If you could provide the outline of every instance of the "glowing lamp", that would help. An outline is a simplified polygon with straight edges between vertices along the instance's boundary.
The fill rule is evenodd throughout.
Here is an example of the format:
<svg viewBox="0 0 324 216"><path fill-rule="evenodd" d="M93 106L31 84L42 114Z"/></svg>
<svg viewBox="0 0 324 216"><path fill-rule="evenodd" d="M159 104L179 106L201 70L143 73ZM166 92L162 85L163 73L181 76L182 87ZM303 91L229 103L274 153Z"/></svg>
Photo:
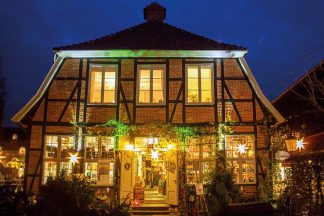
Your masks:
<svg viewBox="0 0 324 216"><path fill-rule="evenodd" d="M296 149L300 150L305 149L304 145L305 143L304 142L304 138L302 138L296 141Z"/></svg>
<svg viewBox="0 0 324 216"><path fill-rule="evenodd" d="M294 137L290 137L286 139L285 142L287 149L288 152L293 152L295 150L296 140Z"/></svg>
<svg viewBox="0 0 324 216"><path fill-rule="evenodd" d="M158 160L158 152L153 150L152 149L151 155L152 159L156 160L157 158Z"/></svg>
<svg viewBox="0 0 324 216"><path fill-rule="evenodd" d="M133 151L134 149L134 145L128 144L126 144L125 147L126 150L129 151Z"/></svg>
<svg viewBox="0 0 324 216"><path fill-rule="evenodd" d="M238 144L237 149L240 154L246 153L246 145L244 144Z"/></svg>
<svg viewBox="0 0 324 216"><path fill-rule="evenodd" d="M168 144L167 148L169 149L167 150L172 150L174 147L174 145L170 144Z"/></svg>
<svg viewBox="0 0 324 216"><path fill-rule="evenodd" d="M70 162L73 163L78 163L78 158L79 160L78 153L77 151L76 153L72 154L74 153L69 153Z"/></svg>

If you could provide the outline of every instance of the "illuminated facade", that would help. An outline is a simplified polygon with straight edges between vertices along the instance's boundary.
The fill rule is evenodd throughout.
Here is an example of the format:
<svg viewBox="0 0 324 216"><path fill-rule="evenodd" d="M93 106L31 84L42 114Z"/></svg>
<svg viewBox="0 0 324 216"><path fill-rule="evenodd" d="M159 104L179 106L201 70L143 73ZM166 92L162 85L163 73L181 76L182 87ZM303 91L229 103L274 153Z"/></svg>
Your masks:
<svg viewBox="0 0 324 216"><path fill-rule="evenodd" d="M144 10L146 22L114 34L83 43L55 48L55 62L37 93L20 112L14 116L13 120L29 127L31 140L28 152L28 168L25 184L26 190L36 190L50 176L57 176L63 169L69 176L75 172L82 173L91 180L92 185L110 187L118 190L121 197L129 193L133 199L148 201L153 196L166 203L178 205L180 167L178 163L179 149L174 143L163 143L157 132L144 130L136 134L129 134L129 140L119 149L117 162L116 153L116 138L99 132L89 133L90 128L114 119L126 125L144 125L150 123L161 125L166 124L212 129L221 125L231 125L231 134L224 132L223 142L217 143L214 135L206 133L198 138L190 139L186 150L186 161L185 166L187 183L204 182L209 165L214 162L215 151L219 149L226 152L226 158L235 168L237 183L243 185L247 193L255 193L261 173L266 171L260 158L267 156L265 139L267 135L262 131L264 115L269 112L277 121L282 121L282 117L264 96L254 78L244 58L247 50L241 47L216 42L169 25L163 22L166 16L165 9L154 2ZM71 151L79 152L79 163L72 164L68 156ZM244 146L244 152L238 150L239 145ZM145 192L144 199L140 192L142 187Z"/></svg>

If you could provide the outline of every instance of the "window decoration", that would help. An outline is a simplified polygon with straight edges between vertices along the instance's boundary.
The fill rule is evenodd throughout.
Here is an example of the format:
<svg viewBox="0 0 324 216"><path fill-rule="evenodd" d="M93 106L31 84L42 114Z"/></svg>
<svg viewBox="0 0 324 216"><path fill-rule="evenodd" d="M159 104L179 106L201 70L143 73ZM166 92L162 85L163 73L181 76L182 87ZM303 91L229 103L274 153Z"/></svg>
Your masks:
<svg viewBox="0 0 324 216"><path fill-rule="evenodd" d="M255 156L254 135L225 135L226 153L226 159L230 166L234 168L235 179L238 184L256 184L256 171Z"/></svg>
<svg viewBox="0 0 324 216"><path fill-rule="evenodd" d="M164 65L159 65L153 64L155 65L143 65L139 66L138 75L138 100L137 100L139 104L164 104L165 102L165 67Z"/></svg>
<svg viewBox="0 0 324 216"><path fill-rule="evenodd" d="M90 85L89 102L92 103L97 103L101 104L106 103L114 104L116 101L116 95L117 73L117 66L115 65L106 65L108 64L99 65L95 64L97 65L91 65L90 70Z"/></svg>
<svg viewBox="0 0 324 216"><path fill-rule="evenodd" d="M187 65L186 68L186 75L187 91L187 95L186 99L187 103L211 103L213 102L212 77L213 79L212 70L212 65L207 65L201 64L199 65Z"/></svg>

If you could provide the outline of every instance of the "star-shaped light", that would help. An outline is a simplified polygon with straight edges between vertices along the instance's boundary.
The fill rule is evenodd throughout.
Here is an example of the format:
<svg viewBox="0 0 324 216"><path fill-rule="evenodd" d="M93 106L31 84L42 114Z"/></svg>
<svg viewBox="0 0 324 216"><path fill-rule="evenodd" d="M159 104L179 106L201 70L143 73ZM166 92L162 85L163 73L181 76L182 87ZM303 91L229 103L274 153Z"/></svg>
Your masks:
<svg viewBox="0 0 324 216"><path fill-rule="evenodd" d="M302 138L296 141L296 149L303 150L301 149L305 149L304 144L304 138Z"/></svg>
<svg viewBox="0 0 324 216"><path fill-rule="evenodd" d="M152 159L155 159L153 160L158 159L158 152L153 150L152 150L151 155Z"/></svg>
<svg viewBox="0 0 324 216"><path fill-rule="evenodd" d="M242 154L246 152L246 151L245 148L246 150L246 145L244 144L238 144L237 148L238 152Z"/></svg>
<svg viewBox="0 0 324 216"><path fill-rule="evenodd" d="M78 153L80 152L72 153L69 152L69 156L71 164L72 163L78 163L78 158L79 160Z"/></svg>

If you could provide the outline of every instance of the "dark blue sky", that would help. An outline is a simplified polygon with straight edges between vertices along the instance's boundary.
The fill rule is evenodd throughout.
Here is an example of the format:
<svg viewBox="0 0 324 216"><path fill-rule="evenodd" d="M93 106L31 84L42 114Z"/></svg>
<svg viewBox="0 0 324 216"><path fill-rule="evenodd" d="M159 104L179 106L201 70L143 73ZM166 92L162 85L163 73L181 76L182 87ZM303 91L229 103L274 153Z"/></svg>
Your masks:
<svg viewBox="0 0 324 216"><path fill-rule="evenodd" d="M296 79L324 58L324 0L246 0L242 1L232 0L161 0L157 2L168 8L166 22L176 26L221 42L240 45L248 48L247 60L265 95L271 100L277 96ZM3 59L2 72L7 80L7 95L5 111L5 126L10 124L10 118L34 95L53 62L52 47L93 39L143 22L143 8L153 0L102 0L98 1L66 0L30 0L26 1L10 0L2 0L0 6L0 55Z"/></svg>

